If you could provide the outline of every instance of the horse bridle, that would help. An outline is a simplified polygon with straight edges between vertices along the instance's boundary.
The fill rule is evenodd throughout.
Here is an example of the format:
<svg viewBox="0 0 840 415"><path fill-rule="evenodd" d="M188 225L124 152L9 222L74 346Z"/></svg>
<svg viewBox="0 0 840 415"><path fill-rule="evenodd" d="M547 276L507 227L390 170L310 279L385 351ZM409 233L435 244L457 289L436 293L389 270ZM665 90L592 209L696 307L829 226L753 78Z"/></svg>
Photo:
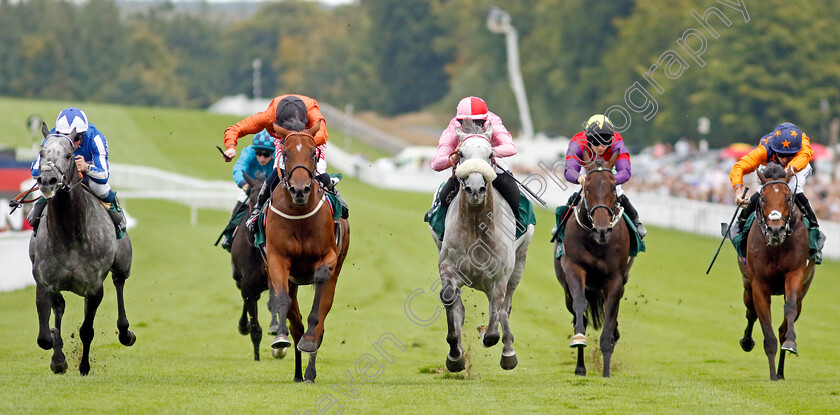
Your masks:
<svg viewBox="0 0 840 415"><path fill-rule="evenodd" d="M756 216L766 242L770 239L767 239L773 235L768 235L768 230L767 223L768 217L765 217L763 209L764 199L762 193L765 187L776 184L781 184L789 188L788 183L782 180L775 180L764 183L759 191L757 206L757 212ZM790 200L788 203L788 213L786 217L784 217L785 232L788 237L793 231L791 227L791 221L794 209L794 196L791 191ZM781 214L777 211L771 212L770 216L774 216L774 212L779 213L779 217L771 217L770 220L775 220L782 219Z"/></svg>
<svg viewBox="0 0 840 415"><path fill-rule="evenodd" d="M587 226L582 223L579 216L580 209L576 208L576 212L575 216L578 223L582 228L590 231L594 229L594 224L593 214L597 209L601 208L605 209L609 212L611 220L610 221L610 227L614 227L622 217L623 211L623 206L614 211L615 206L612 208L604 204L598 204L590 208L585 195L581 198L583 201L583 207L586 212L586 218L589 224L593 224L593 226ZM587 172L586 177L595 172L602 172L606 171L614 174L612 170L601 167ZM580 191L584 191L583 187ZM615 189L612 190L615 194Z"/></svg>
<svg viewBox="0 0 840 415"><path fill-rule="evenodd" d="M490 143L492 148L492 143L490 139L484 135L476 133L468 135L461 140L455 149L455 150L450 153L448 160L452 168L452 176L455 177L455 170L457 166L455 162L452 161L452 156L458 154L459 156L458 165L462 160L460 153L462 144L471 138L475 137L479 137ZM495 170L497 167L496 159L492 154L490 158L491 162L491 167ZM458 179L462 188L464 185L464 179Z"/></svg>
<svg viewBox="0 0 840 415"><path fill-rule="evenodd" d="M297 169L303 169L310 175L310 186L315 180L315 174L314 170L302 164L298 164L290 169L285 169L285 165L283 169L280 185L284 188L288 189L290 186L289 182L293 173ZM315 139L312 135L302 132L292 132L283 139L283 155L284 163L288 160L287 153L288 149L285 145L286 139L291 136L296 135L300 135L308 137L315 143ZM314 164L317 165L317 161L320 156L320 149L318 149L316 144L315 148L316 150L314 156Z"/></svg>
<svg viewBox="0 0 840 415"><path fill-rule="evenodd" d="M49 160L44 165L43 160L39 167L41 172L46 172L51 171L54 169L58 171L60 175L59 181L57 184L60 190L70 190L82 182L81 174L79 174L79 180L75 183L73 183L73 177L68 178L66 173L59 168L53 161ZM73 141L69 136L62 134L50 134L45 139L52 137L59 137L67 139L70 142L71 152L73 148ZM39 177L39 185L40 183L40 175Z"/></svg>

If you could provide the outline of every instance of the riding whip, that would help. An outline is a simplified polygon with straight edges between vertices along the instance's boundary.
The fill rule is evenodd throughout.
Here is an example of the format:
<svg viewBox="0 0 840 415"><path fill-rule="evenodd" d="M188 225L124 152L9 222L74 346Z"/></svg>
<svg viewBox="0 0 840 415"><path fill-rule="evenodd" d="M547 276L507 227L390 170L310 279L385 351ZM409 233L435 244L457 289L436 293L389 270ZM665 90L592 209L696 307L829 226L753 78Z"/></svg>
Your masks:
<svg viewBox="0 0 840 415"><path fill-rule="evenodd" d="M517 184L529 194L537 201L544 206L547 206L547 203L543 200L526 186L515 178L513 174L509 171L507 170L503 170L504 174L506 174L510 176Z"/></svg>
<svg viewBox="0 0 840 415"><path fill-rule="evenodd" d="M26 201L25 199L32 191L37 190L36 188L37 184L37 180L30 189L24 193L20 194L8 203L11 209L10 214L14 213L17 208L21 207L23 203L28 203L38 199L30 201Z"/></svg>
<svg viewBox="0 0 840 415"><path fill-rule="evenodd" d="M728 238L731 227L741 208L741 204L739 202L736 210L731 219L721 242L706 272L707 276L708 275L715 261L718 256L724 242ZM740 199L744 198L749 188L745 186L742 194Z"/></svg>

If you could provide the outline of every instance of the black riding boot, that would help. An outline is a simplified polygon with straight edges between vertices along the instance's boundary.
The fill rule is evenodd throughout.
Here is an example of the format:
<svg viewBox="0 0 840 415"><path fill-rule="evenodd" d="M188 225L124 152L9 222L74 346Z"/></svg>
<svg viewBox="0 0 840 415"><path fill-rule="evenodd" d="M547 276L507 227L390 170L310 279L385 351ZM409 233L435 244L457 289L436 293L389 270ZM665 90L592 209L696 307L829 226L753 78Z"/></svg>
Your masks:
<svg viewBox="0 0 840 415"><path fill-rule="evenodd" d="M519 209L519 204L521 196L518 185L512 176L506 173L500 173L492 183L494 188L498 190L506 201L510 206L515 219Z"/></svg>
<svg viewBox="0 0 840 415"><path fill-rule="evenodd" d="M817 228L819 227L815 213L812 208L809 202L804 193L797 193L795 196L795 200L797 204L802 210L806 217L810 223L810 228Z"/></svg>
<svg viewBox="0 0 840 415"><path fill-rule="evenodd" d="M114 223L117 239L121 239L125 234L127 223L125 216L115 192L111 190L105 200L107 202L111 204L107 212Z"/></svg>
<svg viewBox="0 0 840 415"><path fill-rule="evenodd" d="M222 233L221 240L221 247L230 252L233 240L233 233L240 221L243 213L247 210L247 203L238 201L232 211L231 215L227 224Z"/></svg>
<svg viewBox="0 0 840 415"><path fill-rule="evenodd" d="M451 176L439 190L434 201L430 209L426 214L427 219L437 208L447 209L452 200L459 190L459 184L457 178Z"/></svg>
<svg viewBox="0 0 840 415"><path fill-rule="evenodd" d="M349 217L349 208L346 202L340 194L338 190L334 185L329 174L327 173L323 173L316 176L317 180L322 183L327 190L332 193L338 198L342 208L341 218L346 219Z"/></svg>
<svg viewBox="0 0 840 415"><path fill-rule="evenodd" d="M636 227L637 230L640 237L644 238L646 235L646 230L640 221L638 213L631 203L626 195L622 194L618 199L619 202L629 217Z"/></svg>
<svg viewBox="0 0 840 415"><path fill-rule="evenodd" d="M41 219L44 210L47 204L47 200L42 197L36 201L33 207L28 214L27 219L33 229L33 235L37 236L37 229Z"/></svg>
<svg viewBox="0 0 840 415"><path fill-rule="evenodd" d="M246 223L247 228L253 233L256 233L257 227L257 220L261 210L266 201L268 200L274 189L279 182L279 178L276 168L268 175L260 190L257 201Z"/></svg>

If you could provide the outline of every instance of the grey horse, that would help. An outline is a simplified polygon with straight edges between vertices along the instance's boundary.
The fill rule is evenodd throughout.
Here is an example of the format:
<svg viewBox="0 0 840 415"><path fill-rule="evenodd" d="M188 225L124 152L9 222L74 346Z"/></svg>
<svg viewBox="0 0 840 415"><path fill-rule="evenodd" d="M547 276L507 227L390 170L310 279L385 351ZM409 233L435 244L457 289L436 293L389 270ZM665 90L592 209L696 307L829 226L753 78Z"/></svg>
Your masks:
<svg viewBox="0 0 840 415"><path fill-rule="evenodd" d="M442 283L440 297L446 308L448 328L447 341L450 347L446 362L447 369L452 372L459 372L465 369L466 361L461 343L461 332L465 316L464 306L461 299L461 287L468 286L486 293L489 303L489 321L487 325L477 327L485 348L497 344L500 338L499 327L501 325L503 346L500 366L507 370L515 368L518 362L513 346L514 339L509 323L512 297L524 271L527 249L534 232L533 225L529 225L525 233L515 240L516 224L513 212L499 192L491 186L496 174L492 157L493 151L490 141L492 137L492 125L485 131L468 121L458 133L461 144L458 149L459 163L454 173L461 181L461 188L452 201L446 215L444 236L442 242L433 230L432 235L439 249L439 269Z"/></svg>
<svg viewBox="0 0 840 415"><path fill-rule="evenodd" d="M49 200L46 210L46 218L42 221L37 233L31 237L29 247L33 276L36 283L36 302L39 324L38 345L45 350L54 349L50 367L54 373L64 373L68 367L63 350L63 341L61 335L61 321L66 303L60 291L70 291L85 298L85 316L79 332L83 347L79 371L84 376L90 372L89 352L94 333L93 323L96 311L103 298L103 281L110 270L117 295L119 341L126 346L132 346L137 338L129 328L124 306L123 286L130 273L132 250L128 234L117 241L111 219L98 198L80 186L82 180L74 161L74 141L81 136L73 130L70 135L50 135L46 125L42 123L42 132L45 138L40 153L40 176L38 180L42 194ZM51 308L55 315L54 329L49 328Z"/></svg>

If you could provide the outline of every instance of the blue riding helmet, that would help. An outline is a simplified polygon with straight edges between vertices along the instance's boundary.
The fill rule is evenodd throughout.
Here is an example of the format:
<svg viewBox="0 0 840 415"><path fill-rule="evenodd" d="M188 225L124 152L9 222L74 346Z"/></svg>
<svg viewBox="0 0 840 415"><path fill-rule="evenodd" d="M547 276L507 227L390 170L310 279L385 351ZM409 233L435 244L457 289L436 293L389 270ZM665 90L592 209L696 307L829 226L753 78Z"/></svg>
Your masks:
<svg viewBox="0 0 840 415"><path fill-rule="evenodd" d="M273 152L275 151L274 138L270 136L267 130L262 130L254 136L253 140L253 144L254 149L258 149L269 150Z"/></svg>
<svg viewBox="0 0 840 415"><path fill-rule="evenodd" d="M774 154L792 155L798 153L802 147L802 140L803 134L799 128L791 123L787 122L778 125L773 131L766 136L769 148Z"/></svg>

